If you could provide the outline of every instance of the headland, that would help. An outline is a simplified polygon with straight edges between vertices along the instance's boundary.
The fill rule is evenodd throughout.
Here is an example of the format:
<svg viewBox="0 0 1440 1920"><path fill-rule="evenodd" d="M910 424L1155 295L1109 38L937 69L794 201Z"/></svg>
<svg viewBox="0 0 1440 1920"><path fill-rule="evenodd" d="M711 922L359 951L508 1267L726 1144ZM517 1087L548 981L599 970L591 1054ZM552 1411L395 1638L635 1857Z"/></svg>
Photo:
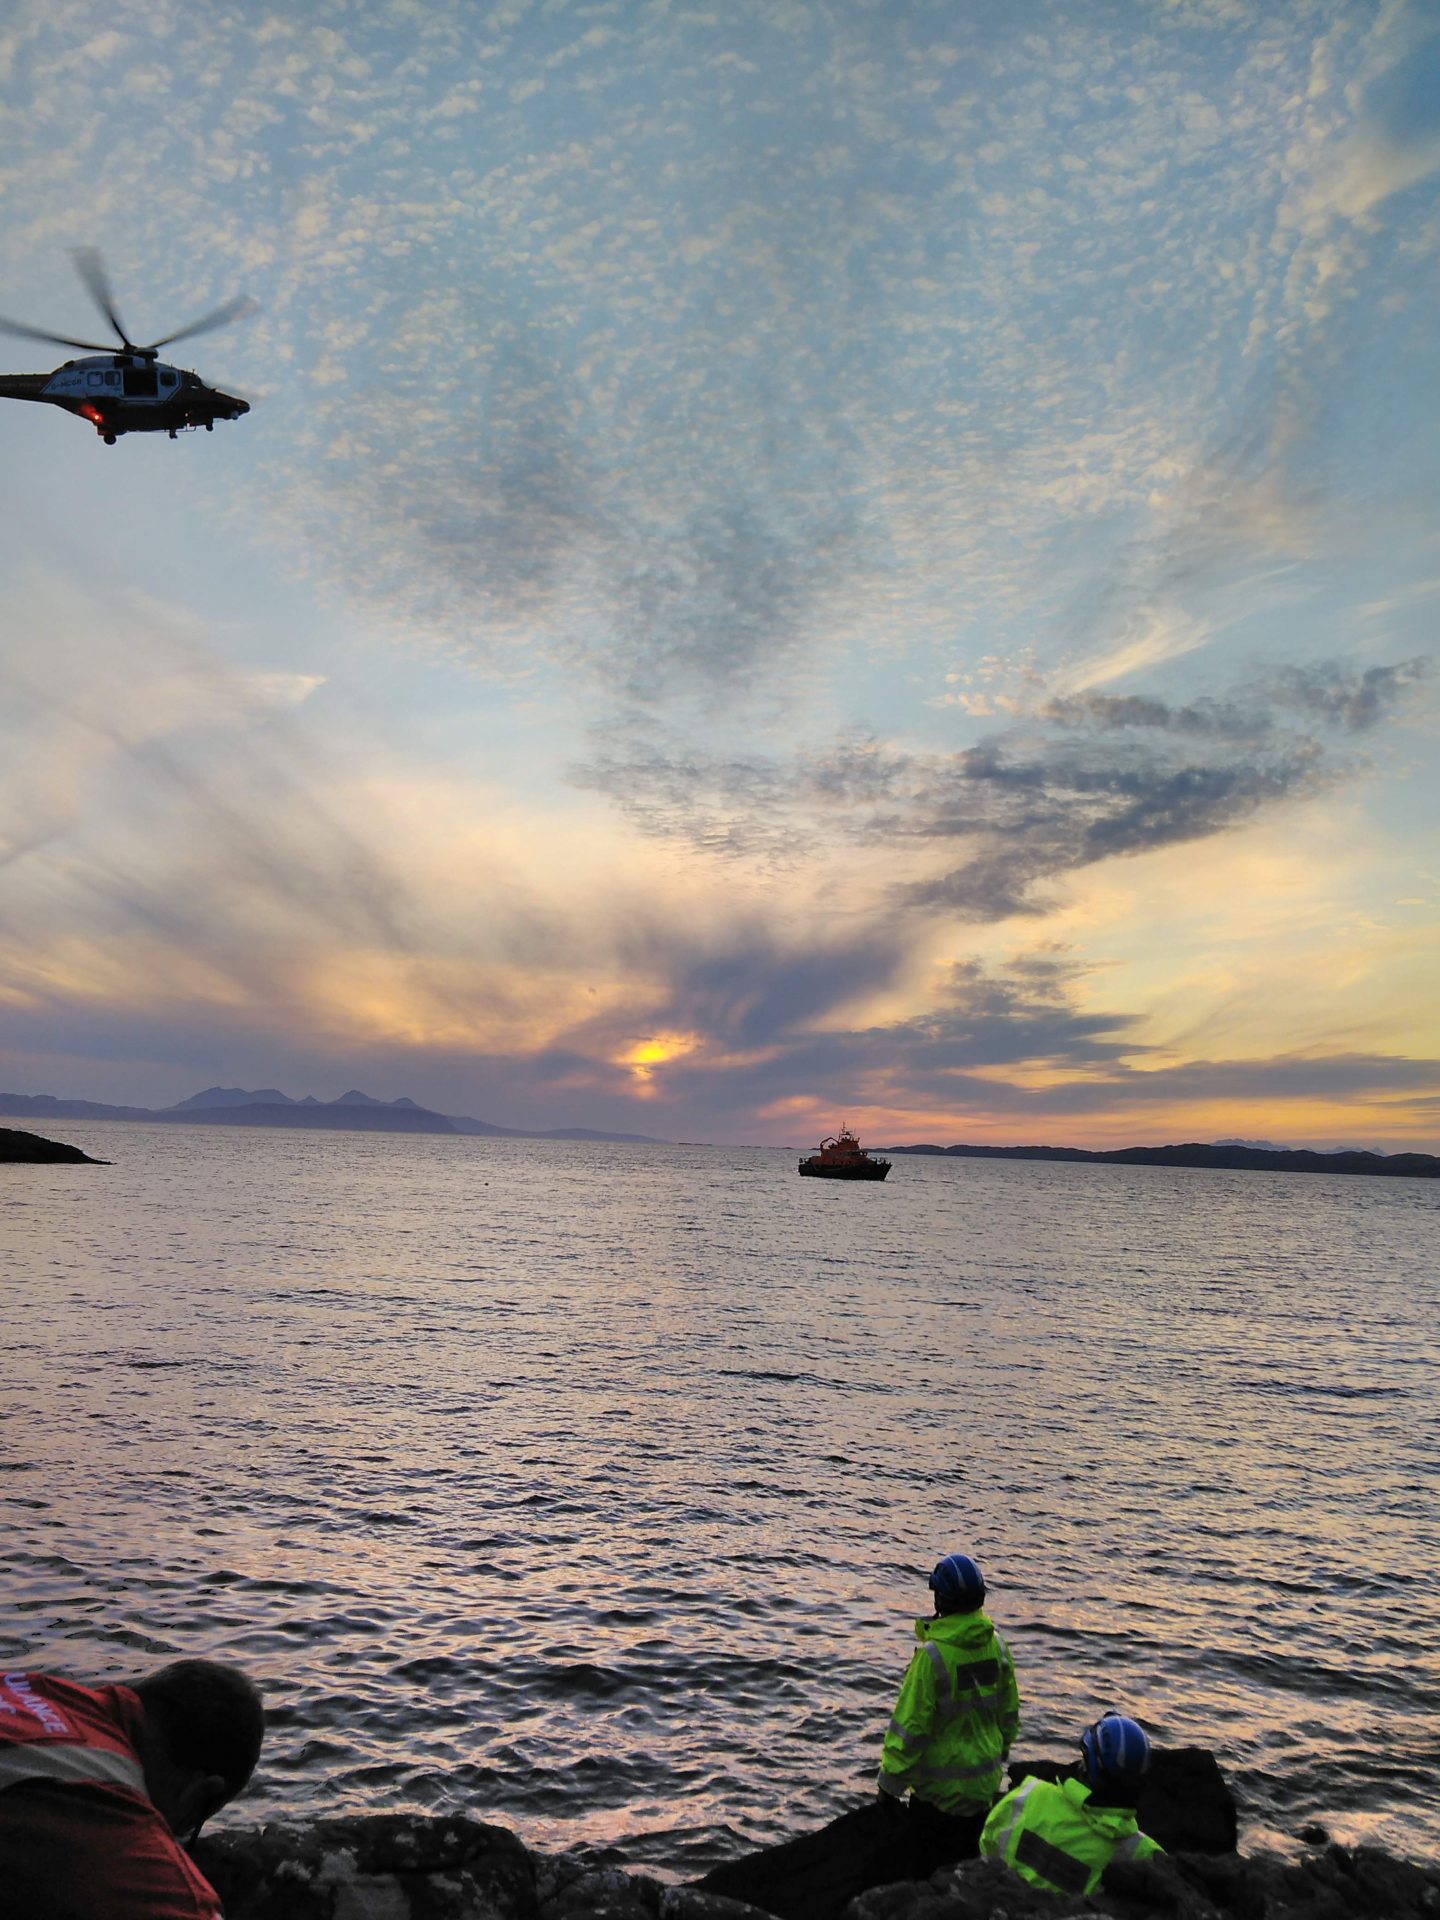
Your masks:
<svg viewBox="0 0 1440 1920"><path fill-rule="evenodd" d="M0 1163L61 1164L81 1163L96 1165L105 1165L72 1145L53 1141L26 1131L0 1127Z"/></svg>
<svg viewBox="0 0 1440 1920"><path fill-rule="evenodd" d="M1193 1142L1184 1144L1104 1150L1034 1145L1004 1146L970 1144L890 1146L882 1150L888 1154L1073 1162L1283 1172L1427 1178L1440 1177L1440 1157L1422 1153L1381 1154L1354 1149L1329 1152Z"/></svg>

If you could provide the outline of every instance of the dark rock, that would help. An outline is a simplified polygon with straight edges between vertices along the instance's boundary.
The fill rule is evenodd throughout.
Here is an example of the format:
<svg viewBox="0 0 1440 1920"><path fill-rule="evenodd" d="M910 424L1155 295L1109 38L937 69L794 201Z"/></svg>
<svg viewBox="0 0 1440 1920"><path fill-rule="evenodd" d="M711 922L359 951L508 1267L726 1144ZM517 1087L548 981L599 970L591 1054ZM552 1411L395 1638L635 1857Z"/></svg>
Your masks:
<svg viewBox="0 0 1440 1920"><path fill-rule="evenodd" d="M694 1884L705 1893L749 1903L782 1920L824 1920L839 1913L858 1893L905 1878L910 1819L901 1804L872 1801L841 1815L820 1829L721 1864Z"/></svg>
<svg viewBox="0 0 1440 1920"><path fill-rule="evenodd" d="M1156 1748L1136 1811L1139 1828L1169 1852L1234 1853L1237 1843L1238 1825L1235 1801L1212 1752L1199 1748ZM1066 1764L1042 1760L1028 1761L1012 1758L1009 1769L1012 1786L1030 1775L1053 1781L1070 1771Z"/></svg>
<svg viewBox="0 0 1440 1920"><path fill-rule="evenodd" d="M869 1803L842 1815L821 1829L723 1864L697 1882L700 1889L751 1903L784 1920L834 1920L850 1901L872 1889L903 1881L946 1856L935 1853L922 1862L902 1810ZM1137 1814L1139 1826L1169 1852L1233 1855L1237 1836L1236 1804L1212 1754L1201 1748L1156 1749ZM1031 1774L1052 1781L1070 1770L1064 1762L1011 1760L1010 1777L1013 1785Z"/></svg>
<svg viewBox="0 0 1440 1920"><path fill-rule="evenodd" d="M773 1920L764 1910L737 1900L687 1887L679 1887L666 1890L663 1906L664 1920Z"/></svg>
<svg viewBox="0 0 1440 1920"><path fill-rule="evenodd" d="M659 1920L663 1889L649 1877L628 1874L618 1867L598 1865L576 1854L536 1858L536 1888L539 1913L547 1920L623 1920Z"/></svg>
<svg viewBox="0 0 1440 1920"><path fill-rule="evenodd" d="M415 1920L539 1920L535 1862L510 1831L459 1817L420 1818L383 1814L363 1817L319 1820L304 1824L279 1823L202 1839L195 1848L195 1860L220 1895L227 1920L369 1920L369 1916L413 1916Z"/></svg>
<svg viewBox="0 0 1440 1920"><path fill-rule="evenodd" d="M843 1920L1079 1920L1080 1916L1106 1915L1115 1920L1357 1920L1435 1920L1440 1913L1440 1869L1397 1860L1374 1849L1332 1850L1294 1864L1272 1858L1200 1855L1156 1856L1142 1862L1118 1863L1107 1870L1097 1893L1073 1898L1046 1893L1028 1885L996 1861L971 1861L933 1876L929 1882L875 1889L847 1906Z"/></svg>
<svg viewBox="0 0 1440 1920"><path fill-rule="evenodd" d="M27 1163L78 1163L104 1165L109 1163L95 1160L73 1145L55 1142L26 1131L0 1127L0 1162Z"/></svg>
<svg viewBox="0 0 1440 1920"><path fill-rule="evenodd" d="M1131 1863L1116 1862L1102 1878L1101 1899L1110 1898L1116 1903L1112 1910L1129 1915L1167 1914L1178 1920L1217 1920L1218 1915L1233 1916L1235 1920L1264 1920L1265 1908L1263 1891L1254 1886L1247 1863L1235 1856L1167 1855Z"/></svg>
<svg viewBox="0 0 1440 1920"><path fill-rule="evenodd" d="M771 1916L743 1903L686 1887L667 1887L645 1875L629 1873L613 1865L598 1865L575 1854L537 1858L536 1881L541 1920L772 1920Z"/></svg>
<svg viewBox="0 0 1440 1920"><path fill-rule="evenodd" d="M935 1874L929 1882L903 1883L875 1888L856 1898L844 1910L844 1920L1030 1920L1030 1916L1042 1916L1047 1920L1070 1909L1058 1905L1055 1896L1030 1887L998 1861L976 1860Z"/></svg>
<svg viewBox="0 0 1440 1920"><path fill-rule="evenodd" d="M532 1856L509 1831L463 1818L377 1815L223 1831L196 1844L195 1858L223 1898L227 1920L765 1920L769 1910L701 1887L674 1887L575 1855ZM920 1881L898 1881L872 1887L842 1907L792 1908L796 1920L822 1920L824 1913L843 1912L843 1920L1069 1920L1100 1915L1116 1920L1400 1920L1440 1920L1440 1868L1395 1859L1375 1849L1332 1846L1298 1860L1183 1852L1110 1867L1096 1893L1073 1899L1033 1889L997 1861L970 1860Z"/></svg>

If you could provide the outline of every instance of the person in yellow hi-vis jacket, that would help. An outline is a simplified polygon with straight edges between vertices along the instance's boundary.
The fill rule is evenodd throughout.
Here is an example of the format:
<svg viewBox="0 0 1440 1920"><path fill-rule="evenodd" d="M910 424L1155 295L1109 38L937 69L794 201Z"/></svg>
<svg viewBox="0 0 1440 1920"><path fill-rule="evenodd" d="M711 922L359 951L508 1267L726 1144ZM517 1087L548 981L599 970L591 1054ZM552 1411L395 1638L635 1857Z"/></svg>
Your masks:
<svg viewBox="0 0 1440 1920"><path fill-rule="evenodd" d="M1030 1777L997 1804L985 1824L979 1845L983 1856L1000 1858L1031 1885L1061 1894L1080 1895L1093 1892L1112 1859L1138 1860L1164 1850L1138 1828L1135 1809L1150 1760L1149 1739L1138 1723L1111 1710L1086 1730L1081 1740L1084 1776L1049 1782Z"/></svg>
<svg viewBox="0 0 1440 1920"><path fill-rule="evenodd" d="M975 1855L982 1826L999 1790L1004 1766L1019 1726L1019 1694L1010 1650L983 1609L987 1589L979 1566L966 1554L954 1553L938 1563L927 1583L935 1596L935 1617L916 1621L917 1642L884 1740L878 1787L881 1801L899 1807L908 1793L913 1877L925 1877L936 1868Z"/></svg>

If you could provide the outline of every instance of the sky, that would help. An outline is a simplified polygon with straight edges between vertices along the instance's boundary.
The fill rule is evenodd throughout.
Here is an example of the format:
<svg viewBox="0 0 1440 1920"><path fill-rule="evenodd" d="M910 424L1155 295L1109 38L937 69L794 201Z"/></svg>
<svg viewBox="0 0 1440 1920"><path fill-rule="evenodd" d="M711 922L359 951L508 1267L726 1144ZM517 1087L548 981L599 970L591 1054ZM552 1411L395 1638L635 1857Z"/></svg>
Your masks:
<svg viewBox="0 0 1440 1920"><path fill-rule="evenodd" d="M1124 1145L1199 1138L1440 1151L1436 613L1440 605L1440 9L1393 0L324 0L276 9L255 0L15 0L0 18L0 314L77 339L106 339L70 251L100 247L130 337L147 342L244 293L259 312L168 351L255 409L210 433L101 440L61 410L0 400L0 1088L162 1106L214 1083L333 1097L351 1087L522 1128L592 1126L695 1141L809 1143L847 1119L867 1140ZM0 369L47 371L69 351L6 337Z"/></svg>

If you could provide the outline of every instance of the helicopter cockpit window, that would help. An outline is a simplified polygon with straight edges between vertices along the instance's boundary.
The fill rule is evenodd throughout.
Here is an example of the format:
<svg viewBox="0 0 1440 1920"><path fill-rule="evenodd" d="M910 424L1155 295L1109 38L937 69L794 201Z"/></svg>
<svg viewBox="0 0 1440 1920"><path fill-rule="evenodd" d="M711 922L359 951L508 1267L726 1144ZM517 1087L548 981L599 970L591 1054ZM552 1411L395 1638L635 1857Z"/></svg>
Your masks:
<svg viewBox="0 0 1440 1920"><path fill-rule="evenodd" d="M100 388L105 382L106 376L99 372L90 372L87 376L87 385L92 388Z"/></svg>
<svg viewBox="0 0 1440 1920"><path fill-rule="evenodd" d="M117 372L108 372L103 375L104 383L110 387L117 387L120 385L121 375Z"/></svg>
<svg viewBox="0 0 1440 1920"><path fill-rule="evenodd" d="M162 387L172 387L176 384L177 376L174 371L161 371L159 375L159 380Z"/></svg>

